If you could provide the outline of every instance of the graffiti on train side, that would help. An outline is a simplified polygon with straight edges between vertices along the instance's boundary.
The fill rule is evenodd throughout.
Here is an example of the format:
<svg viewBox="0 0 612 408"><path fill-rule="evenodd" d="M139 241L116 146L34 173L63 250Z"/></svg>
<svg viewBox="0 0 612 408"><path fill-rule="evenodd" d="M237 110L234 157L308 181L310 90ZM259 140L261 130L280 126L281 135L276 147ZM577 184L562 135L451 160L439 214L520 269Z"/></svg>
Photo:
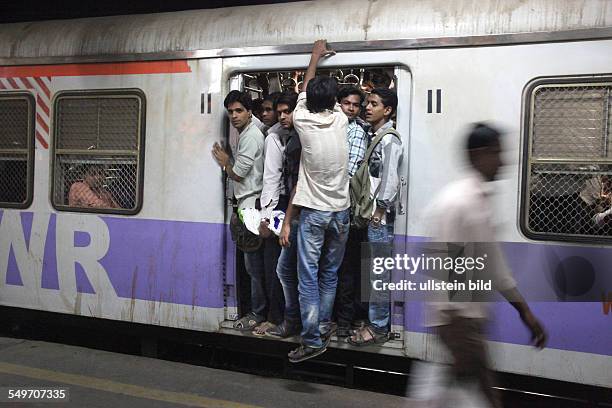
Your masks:
<svg viewBox="0 0 612 408"><path fill-rule="evenodd" d="M0 262L1 282L7 285L22 286L29 289L40 288L61 290L70 293L113 293L107 273L100 261L108 252L110 245L110 236L108 226L100 217L69 214L34 213L11 211L2 211L0 215Z"/></svg>

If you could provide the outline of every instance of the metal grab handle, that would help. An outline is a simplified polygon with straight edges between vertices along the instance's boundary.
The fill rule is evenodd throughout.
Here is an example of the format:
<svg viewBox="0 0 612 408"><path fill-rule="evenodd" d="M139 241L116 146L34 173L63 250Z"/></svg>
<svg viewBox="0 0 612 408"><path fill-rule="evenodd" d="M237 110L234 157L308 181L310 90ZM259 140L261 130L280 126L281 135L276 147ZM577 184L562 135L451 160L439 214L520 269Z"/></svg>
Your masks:
<svg viewBox="0 0 612 408"><path fill-rule="evenodd" d="M244 90L255 92L259 94L263 93L263 89L261 88L256 88L248 86L244 86Z"/></svg>
<svg viewBox="0 0 612 408"><path fill-rule="evenodd" d="M282 82L282 88L285 89L295 89L296 85L297 87L297 83L294 78L288 77L290 78L285 78Z"/></svg>
<svg viewBox="0 0 612 408"><path fill-rule="evenodd" d="M399 205L399 214L401 215L405 215L406 213L405 207L403 201L403 192L404 188L407 184L405 177L401 176L400 179L399 195L398 199Z"/></svg>
<svg viewBox="0 0 612 408"><path fill-rule="evenodd" d="M351 73L344 76L343 83L345 84L358 85L360 82L360 78L356 75L352 73Z"/></svg>

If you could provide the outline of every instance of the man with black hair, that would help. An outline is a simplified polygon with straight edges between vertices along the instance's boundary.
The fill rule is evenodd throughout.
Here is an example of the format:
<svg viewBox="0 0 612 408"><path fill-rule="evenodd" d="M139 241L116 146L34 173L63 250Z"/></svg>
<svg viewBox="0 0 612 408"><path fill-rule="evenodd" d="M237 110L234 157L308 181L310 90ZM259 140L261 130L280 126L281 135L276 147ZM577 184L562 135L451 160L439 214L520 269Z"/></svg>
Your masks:
<svg viewBox="0 0 612 408"><path fill-rule="evenodd" d="M428 234L436 241L445 245L462 243L466 254L470 247L486 249L486 251L476 249L474 256L487 256L483 277L492 283L492 288L500 292L518 312L521 319L531 332L533 344L542 349L547 341L546 331L534 315L518 290L504 259L501 249L496 242L495 229L492 220L494 212L492 200L493 190L490 182L495 180L502 163L501 156L500 131L488 125L478 122L472 128L467 138L466 151L470 167L467 176L448 185L434 198L426 216L430 230ZM468 385L476 383L492 407L501 407L501 403L492 386L492 380L488 367L484 329L487 314L487 302L454 300L450 293L434 293L435 300L427 304L426 325L437 329L437 333L453 358L453 385Z"/></svg>
<svg viewBox="0 0 612 408"><path fill-rule="evenodd" d="M215 141L212 152L215 159L233 182L234 195L238 202L238 211L249 208L254 208L262 190L262 185L264 165L264 136L252 121L252 98L248 93L233 90L226 96L224 103L231 125L239 134L234 163L230 160L230 155ZM251 304L252 310L236 322L234 327L243 331L251 330L261 323L266 320L269 303L266 295L263 256L263 249L244 253L245 268L251 279Z"/></svg>
<svg viewBox="0 0 612 408"><path fill-rule="evenodd" d="M351 323L365 313L359 294L360 276L361 243L365 240L365 235L361 229L350 227L344 258L339 272L335 306L335 314L338 325L337 333L338 337L347 337L350 333ZM353 86L345 86L338 91L337 100L342 110L349 120L347 128L348 162L348 176L352 178L362 162L368 146L368 137L365 129L370 127L359 117L364 99L364 94L357 88Z"/></svg>
<svg viewBox="0 0 612 408"><path fill-rule="evenodd" d="M403 155L401 139L393 126L392 118L396 111L398 102L396 92L386 88L376 88L367 96L366 113L366 119L371 126L370 132L370 143L376 143L368 162L369 166L372 199L374 200L374 211L367 229L367 240L371 245L371 258L392 256L392 251L394 228L395 208L398 199L400 186L399 169ZM389 339L390 321L390 295L388 291L371 290L368 309L368 324L358 330L347 340L351 344L359 346L384 343ZM380 275L371 274L370 279L388 282L390 278L390 271L386 270Z"/></svg>
<svg viewBox="0 0 612 408"><path fill-rule="evenodd" d="M275 131L281 128L278 122L278 116L275 108L274 108L277 98L282 94L279 92L274 92L264 97L262 105L262 120L263 124L267 127L266 131L267 133Z"/></svg>
<svg viewBox="0 0 612 408"><path fill-rule="evenodd" d="M277 207L284 210L286 215L281 231L279 242L284 244L277 264L276 272L282 286L284 297L284 318L282 323L268 330L267 334L278 337L285 338L298 334L301 326L301 321L299 303L297 267L297 232L299 225L299 213L290 201L282 196ZM279 123L286 132L284 138L278 140L279 151L282 148L282 156L280 165L281 171L281 189L285 192L293 192L298 180L301 146L299 137L293 125L293 114L297 101L297 94L289 91L284 93L276 100L275 107L279 119Z"/></svg>
<svg viewBox="0 0 612 408"><path fill-rule="evenodd" d="M293 205L301 207L297 244L298 254L299 299L302 325L302 345L289 353L289 361L300 362L324 353L334 330L331 318L337 283L337 272L343 258L349 225L349 182L347 170L348 156L346 137L347 118L336 102L337 82L331 77L315 77L317 65L321 58L333 54L324 39L315 42L303 85L306 91L300 94L293 115L294 126L298 133L302 147L298 181L291 201ZM285 237L281 236L281 242L286 244Z"/></svg>

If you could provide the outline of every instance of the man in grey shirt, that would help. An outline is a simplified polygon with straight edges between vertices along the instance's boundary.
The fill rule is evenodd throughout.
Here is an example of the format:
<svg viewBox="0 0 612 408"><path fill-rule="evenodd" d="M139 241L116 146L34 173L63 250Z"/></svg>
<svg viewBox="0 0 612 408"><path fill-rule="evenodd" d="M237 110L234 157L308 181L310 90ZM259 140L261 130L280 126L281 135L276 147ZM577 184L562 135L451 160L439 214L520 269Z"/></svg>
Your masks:
<svg viewBox="0 0 612 408"><path fill-rule="evenodd" d="M238 131L239 135L235 158L233 165L228 153L217 143L214 144L212 153L215 159L234 183L234 195L238 202L238 210L256 207L256 202L262 190L264 163L264 136L252 121L252 100L248 93L234 90L230 92L224 100L224 104L232 126ZM245 252L244 257L246 270L251 279L251 304L252 310L235 323L234 327L240 330L251 330L267 319L269 300L266 295L265 284L263 254L263 247L253 252Z"/></svg>

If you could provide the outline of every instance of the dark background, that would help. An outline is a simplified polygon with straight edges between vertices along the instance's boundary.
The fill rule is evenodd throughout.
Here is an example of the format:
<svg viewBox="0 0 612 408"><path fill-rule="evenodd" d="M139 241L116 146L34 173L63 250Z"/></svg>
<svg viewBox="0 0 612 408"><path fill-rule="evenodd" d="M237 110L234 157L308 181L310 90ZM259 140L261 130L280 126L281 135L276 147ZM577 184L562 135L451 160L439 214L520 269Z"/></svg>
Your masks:
<svg viewBox="0 0 612 408"><path fill-rule="evenodd" d="M0 23L24 22L31 21L93 17L133 14L141 14L228 7L261 4L284 3L298 0L245 0L233 1L211 0L126 0L122 1L112 0L52 0L42 1L20 0L0 0Z"/></svg>

